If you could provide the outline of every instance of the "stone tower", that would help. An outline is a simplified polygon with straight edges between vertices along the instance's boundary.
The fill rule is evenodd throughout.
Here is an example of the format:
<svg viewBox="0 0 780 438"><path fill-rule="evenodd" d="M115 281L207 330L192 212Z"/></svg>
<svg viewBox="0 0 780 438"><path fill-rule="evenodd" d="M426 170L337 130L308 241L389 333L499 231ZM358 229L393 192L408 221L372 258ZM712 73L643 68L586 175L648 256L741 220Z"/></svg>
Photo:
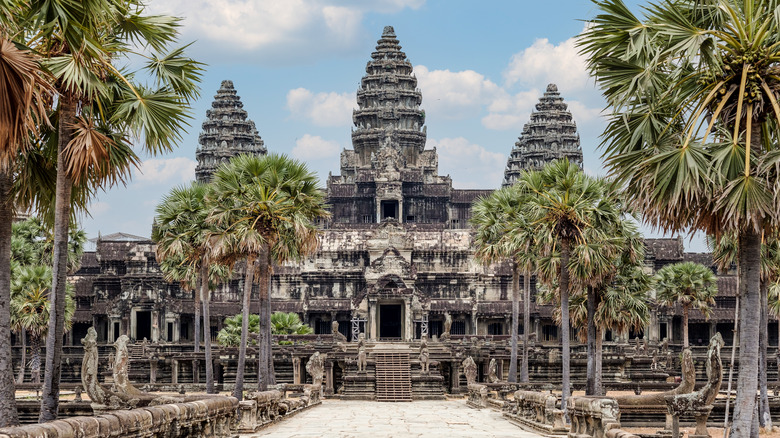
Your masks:
<svg viewBox="0 0 780 438"><path fill-rule="evenodd" d="M452 209L451 205L452 183L450 177L438 176L438 157L435 149L425 150L426 134L424 111L420 107L422 98L411 62L407 59L391 26L386 26L366 67L366 73L357 92L358 109L353 112L352 150L344 150L341 155L341 175L328 177L328 202L332 207L333 223L375 223L387 220L412 223L449 223Z"/></svg>
<svg viewBox="0 0 780 438"><path fill-rule="evenodd" d="M548 163L557 159L566 158L582 167L583 157L579 136L576 125L555 84L549 84L546 91L536 105L536 111L531 114L529 122L524 125L522 133L515 144L508 159L503 186L510 186L516 181L522 170L538 170Z"/></svg>
<svg viewBox="0 0 780 438"><path fill-rule="evenodd" d="M215 96L211 109L207 110L206 119L202 125L202 131L199 137L199 146L196 151L197 166L196 171L196 181L201 182L209 182L214 172L220 164L235 156L242 154L252 154L263 155L267 152L263 141L260 137L253 121L248 119L242 103L234 88L232 81L224 80Z"/></svg>

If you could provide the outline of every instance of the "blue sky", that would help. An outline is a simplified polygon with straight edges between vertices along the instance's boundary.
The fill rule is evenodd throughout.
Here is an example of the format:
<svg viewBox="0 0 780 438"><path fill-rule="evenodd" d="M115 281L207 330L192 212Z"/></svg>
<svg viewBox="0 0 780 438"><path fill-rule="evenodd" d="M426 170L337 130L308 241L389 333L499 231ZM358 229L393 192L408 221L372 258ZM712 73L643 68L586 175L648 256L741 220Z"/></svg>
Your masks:
<svg viewBox="0 0 780 438"><path fill-rule="evenodd" d="M91 217L84 218L81 225L91 237L120 231L148 237L156 204L171 187L194 180L195 154L200 126L222 80L231 79L269 151L282 152L304 160L324 179L330 171L337 175L340 150L350 147L351 112L356 106L356 90L383 26L393 25L404 50L414 66L425 108L429 147L436 147L439 154L439 174L452 176L455 188L494 188L500 185L507 156L547 84L556 83L574 116L580 132L586 172L604 174L597 145L604 124L600 114L604 104L574 47L574 38L596 11L589 0L512 1L394 0L149 0L150 11L184 17L181 42L193 42L189 54L207 65L200 99L194 104L192 124L178 148L165 156L144 157L143 165L126 187L117 187L97 196L91 206ZM700 238L685 245L696 252L705 250Z"/></svg>

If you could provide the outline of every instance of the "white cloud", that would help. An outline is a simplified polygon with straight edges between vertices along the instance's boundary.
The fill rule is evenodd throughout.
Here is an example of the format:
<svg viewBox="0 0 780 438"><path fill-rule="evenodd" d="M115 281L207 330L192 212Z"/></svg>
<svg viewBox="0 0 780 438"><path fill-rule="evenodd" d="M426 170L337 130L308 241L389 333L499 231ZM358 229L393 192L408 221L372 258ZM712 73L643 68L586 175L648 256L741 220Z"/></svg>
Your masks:
<svg viewBox="0 0 780 438"><path fill-rule="evenodd" d="M437 148L439 159L439 174L449 174L453 180L453 185L459 188L495 188L499 187L503 178L503 172L507 158L504 154L492 152L480 145L472 143L463 137L456 138L428 139L426 148Z"/></svg>
<svg viewBox="0 0 780 438"><path fill-rule="evenodd" d="M87 209L90 215L94 216L102 214L108 212L111 208L109 203L97 201L92 201L89 205Z"/></svg>
<svg viewBox="0 0 780 438"><path fill-rule="evenodd" d="M142 162L140 169L135 172L133 179L138 185L150 185L165 184L186 183L195 179L195 168L197 163L193 160L185 157L176 157L165 159L149 159Z"/></svg>
<svg viewBox="0 0 780 438"><path fill-rule="evenodd" d="M162 13L185 17L183 32L184 39L194 38L204 42L213 53L238 52L246 55L248 51L258 55L255 59L266 60L270 58L304 54L317 55L356 47L364 31L362 24L366 13L394 13L407 8L418 9L425 0L384 0L375 2L330 0L158 0L150 4L150 10L155 13Z"/></svg>
<svg viewBox="0 0 780 438"><path fill-rule="evenodd" d="M491 102L502 94L499 86L478 72L471 70L455 72L448 70L429 70L425 65L418 65L413 69L418 80L418 84L423 94L423 105L426 111L438 117L457 119L473 116L479 111L481 107Z"/></svg>
<svg viewBox="0 0 780 438"><path fill-rule="evenodd" d="M535 40L533 45L512 56L511 60L503 75L508 86L516 83L529 84L536 86L546 83L556 83L560 89L572 91L584 88L589 84L589 77L585 64L585 59L579 54L575 44L575 38L568 39L557 45L552 44L547 38Z"/></svg>
<svg viewBox="0 0 780 438"><path fill-rule="evenodd" d="M338 142L326 140L319 136L314 136L306 133L303 137L297 139L295 147L291 151L292 156L299 159L308 161L326 159L337 159L342 149Z"/></svg>
<svg viewBox="0 0 780 438"><path fill-rule="evenodd" d="M351 93L321 92L316 94L305 88L298 88L289 91L287 95L287 107L294 117L310 119L316 126L347 126L351 125L352 117L352 110L357 107L355 95Z"/></svg>

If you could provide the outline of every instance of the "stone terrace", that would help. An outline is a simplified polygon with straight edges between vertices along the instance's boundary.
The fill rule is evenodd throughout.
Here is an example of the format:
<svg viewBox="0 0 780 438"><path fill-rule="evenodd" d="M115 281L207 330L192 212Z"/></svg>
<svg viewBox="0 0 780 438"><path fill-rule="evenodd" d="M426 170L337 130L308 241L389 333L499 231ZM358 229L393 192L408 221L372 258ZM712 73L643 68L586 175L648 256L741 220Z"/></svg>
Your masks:
<svg viewBox="0 0 780 438"><path fill-rule="evenodd" d="M421 401L409 403L387 403L356 401L340 401L326 400L319 407L301 413L290 419L253 434L240 435L245 438L254 437L427 437L445 436L449 438L460 437L508 437L531 438L541 436L523 430L504 419L499 412L488 409L479 410L467 408L465 400L447 401Z"/></svg>

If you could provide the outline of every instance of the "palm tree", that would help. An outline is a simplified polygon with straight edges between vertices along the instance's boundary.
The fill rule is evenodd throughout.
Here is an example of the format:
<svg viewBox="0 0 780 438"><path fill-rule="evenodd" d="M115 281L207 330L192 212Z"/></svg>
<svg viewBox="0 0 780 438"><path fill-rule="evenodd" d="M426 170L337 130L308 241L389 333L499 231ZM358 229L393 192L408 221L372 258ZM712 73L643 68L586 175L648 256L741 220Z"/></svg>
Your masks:
<svg viewBox="0 0 780 438"><path fill-rule="evenodd" d="M734 232L739 243L740 295L740 369L732 433L739 437L750 436L758 377L758 324L760 317L760 254L761 232L772 226L778 210L773 192L778 186L775 164L780 158L777 138L780 116L777 71L780 66L780 23L773 17L779 1L734 0L654 2L643 10L642 18L635 16L621 0L596 0L599 12L579 41L590 71L600 85L612 113L604 135L604 160L609 171L625 187L630 203L653 225L665 231L701 230L717 237L726 232Z"/></svg>
<svg viewBox="0 0 780 438"><path fill-rule="evenodd" d="M13 330L22 336L26 334L29 338L32 357L30 367L34 383L40 383L40 348L42 339L46 336L50 314L49 289L51 282L51 269L47 266L25 266L18 269L15 273L11 288L11 322ZM70 330L75 309L74 290L69 286L66 298L65 316L66 320L66 332Z"/></svg>
<svg viewBox="0 0 780 438"><path fill-rule="evenodd" d="M285 313L283 312L274 312L271 316L271 333L279 335L298 334L310 334L314 332L309 325L303 324L298 314L294 312Z"/></svg>
<svg viewBox="0 0 780 438"><path fill-rule="evenodd" d="M240 314L230 317L225 319L223 328L218 332L217 341L220 345L227 347L237 347L241 345L242 327L242 315ZM258 335L260 331L260 320L259 315L255 314L249 314L248 333ZM248 338L249 345L257 345L257 340L255 339Z"/></svg>
<svg viewBox="0 0 780 438"><path fill-rule="evenodd" d="M575 245L585 243L587 229L592 239L600 232L594 225L613 213L611 208L604 210L608 205L602 202L604 196L605 184L584 174L578 166L564 159L551 162L540 171L523 173L516 184L520 191L527 195L526 204L529 209L528 221L535 228L536 242L541 258L557 259L546 273L540 269L538 278L549 285L556 283L560 298L562 342L562 406L566 406L566 400L570 392L570 317L569 312L570 274L572 250Z"/></svg>
<svg viewBox="0 0 780 438"><path fill-rule="evenodd" d="M56 191L54 206L54 253L52 291L52 309L46 345L46 367L39 421L44 422L57 418L63 331L68 232L74 184L90 181L97 187L124 182L137 159L131 150L130 135L148 152L153 154L170 150L189 117L188 108L190 100L196 96L201 68L199 64L185 57L182 49L165 50L176 41L178 18L144 15L144 4L138 0L97 0L86 3L74 0L63 0L53 7L48 3L11 0L10 6L15 13L3 19L12 23L12 40L28 46L41 55L41 65L52 77L51 82L56 91L56 132L52 132L51 139L57 144ZM130 61L130 54L141 55L132 59L146 59L143 76L115 66L118 60ZM140 77L150 77L150 84L138 83Z"/></svg>
<svg viewBox="0 0 780 438"><path fill-rule="evenodd" d="M157 244L157 256L161 263L161 268L169 281L178 281L185 288L191 290L200 289L195 292L195 353L199 353L200 325L200 312L202 304L203 318L206 370L206 381L207 393L214 393L213 366L211 355L210 314L210 291L212 283L229 279L231 272L226 266L216 263L209 258L210 254L209 237L215 231L214 227L206 223L209 207L206 202L206 196L209 189L208 185L195 182L188 187L174 187L157 207L153 237Z"/></svg>
<svg viewBox="0 0 780 438"><path fill-rule="evenodd" d="M17 48L8 37L6 30L11 28L6 25L13 15L2 13L0 17L0 70L3 74L0 78L0 95L5 96L0 101L0 427L18 425L18 415L16 406L11 349L10 303L11 227L15 214L12 198L14 167L17 157L29 147L28 137L38 124L47 124L43 93L50 88L44 79L36 58L31 52Z"/></svg>
<svg viewBox="0 0 780 438"><path fill-rule="evenodd" d="M214 187L212 201L214 206L208 220L224 231L213 237L213 249L216 258L231 264L242 258L246 264L243 298L242 335L234 396L241 400L249 317L249 300L257 269L259 282L260 319L258 380L260 390L265 390L274 380L271 357L270 306L270 278L273 265L299 259L315 251L317 247L317 231L314 225L314 220L329 215L325 209L323 192L317 187L317 177L302 164L283 155L269 154L262 157L245 155L236 157L215 172L212 183Z"/></svg>
<svg viewBox="0 0 780 438"><path fill-rule="evenodd" d="M517 359L519 312L519 277L522 270L525 284L524 305L524 328L523 357L520 382L528 382L528 332L530 324L530 276L535 263L533 255L533 233L523 213L522 193L510 187L495 191L489 196L478 200L472 208L471 224L476 228L475 244L477 249L475 254L476 258L488 264L510 259L512 267L512 308L511 349L509 375L509 382L517 382Z"/></svg>
<svg viewBox="0 0 780 438"><path fill-rule="evenodd" d="M665 266L657 272L654 279L655 283L656 299L663 304L669 306L679 303L683 310L683 348L689 348L688 329L689 312L692 307L698 309L708 318L711 311L711 306L715 304L714 298L717 293L717 279L711 270L705 266L692 262L683 262Z"/></svg>

